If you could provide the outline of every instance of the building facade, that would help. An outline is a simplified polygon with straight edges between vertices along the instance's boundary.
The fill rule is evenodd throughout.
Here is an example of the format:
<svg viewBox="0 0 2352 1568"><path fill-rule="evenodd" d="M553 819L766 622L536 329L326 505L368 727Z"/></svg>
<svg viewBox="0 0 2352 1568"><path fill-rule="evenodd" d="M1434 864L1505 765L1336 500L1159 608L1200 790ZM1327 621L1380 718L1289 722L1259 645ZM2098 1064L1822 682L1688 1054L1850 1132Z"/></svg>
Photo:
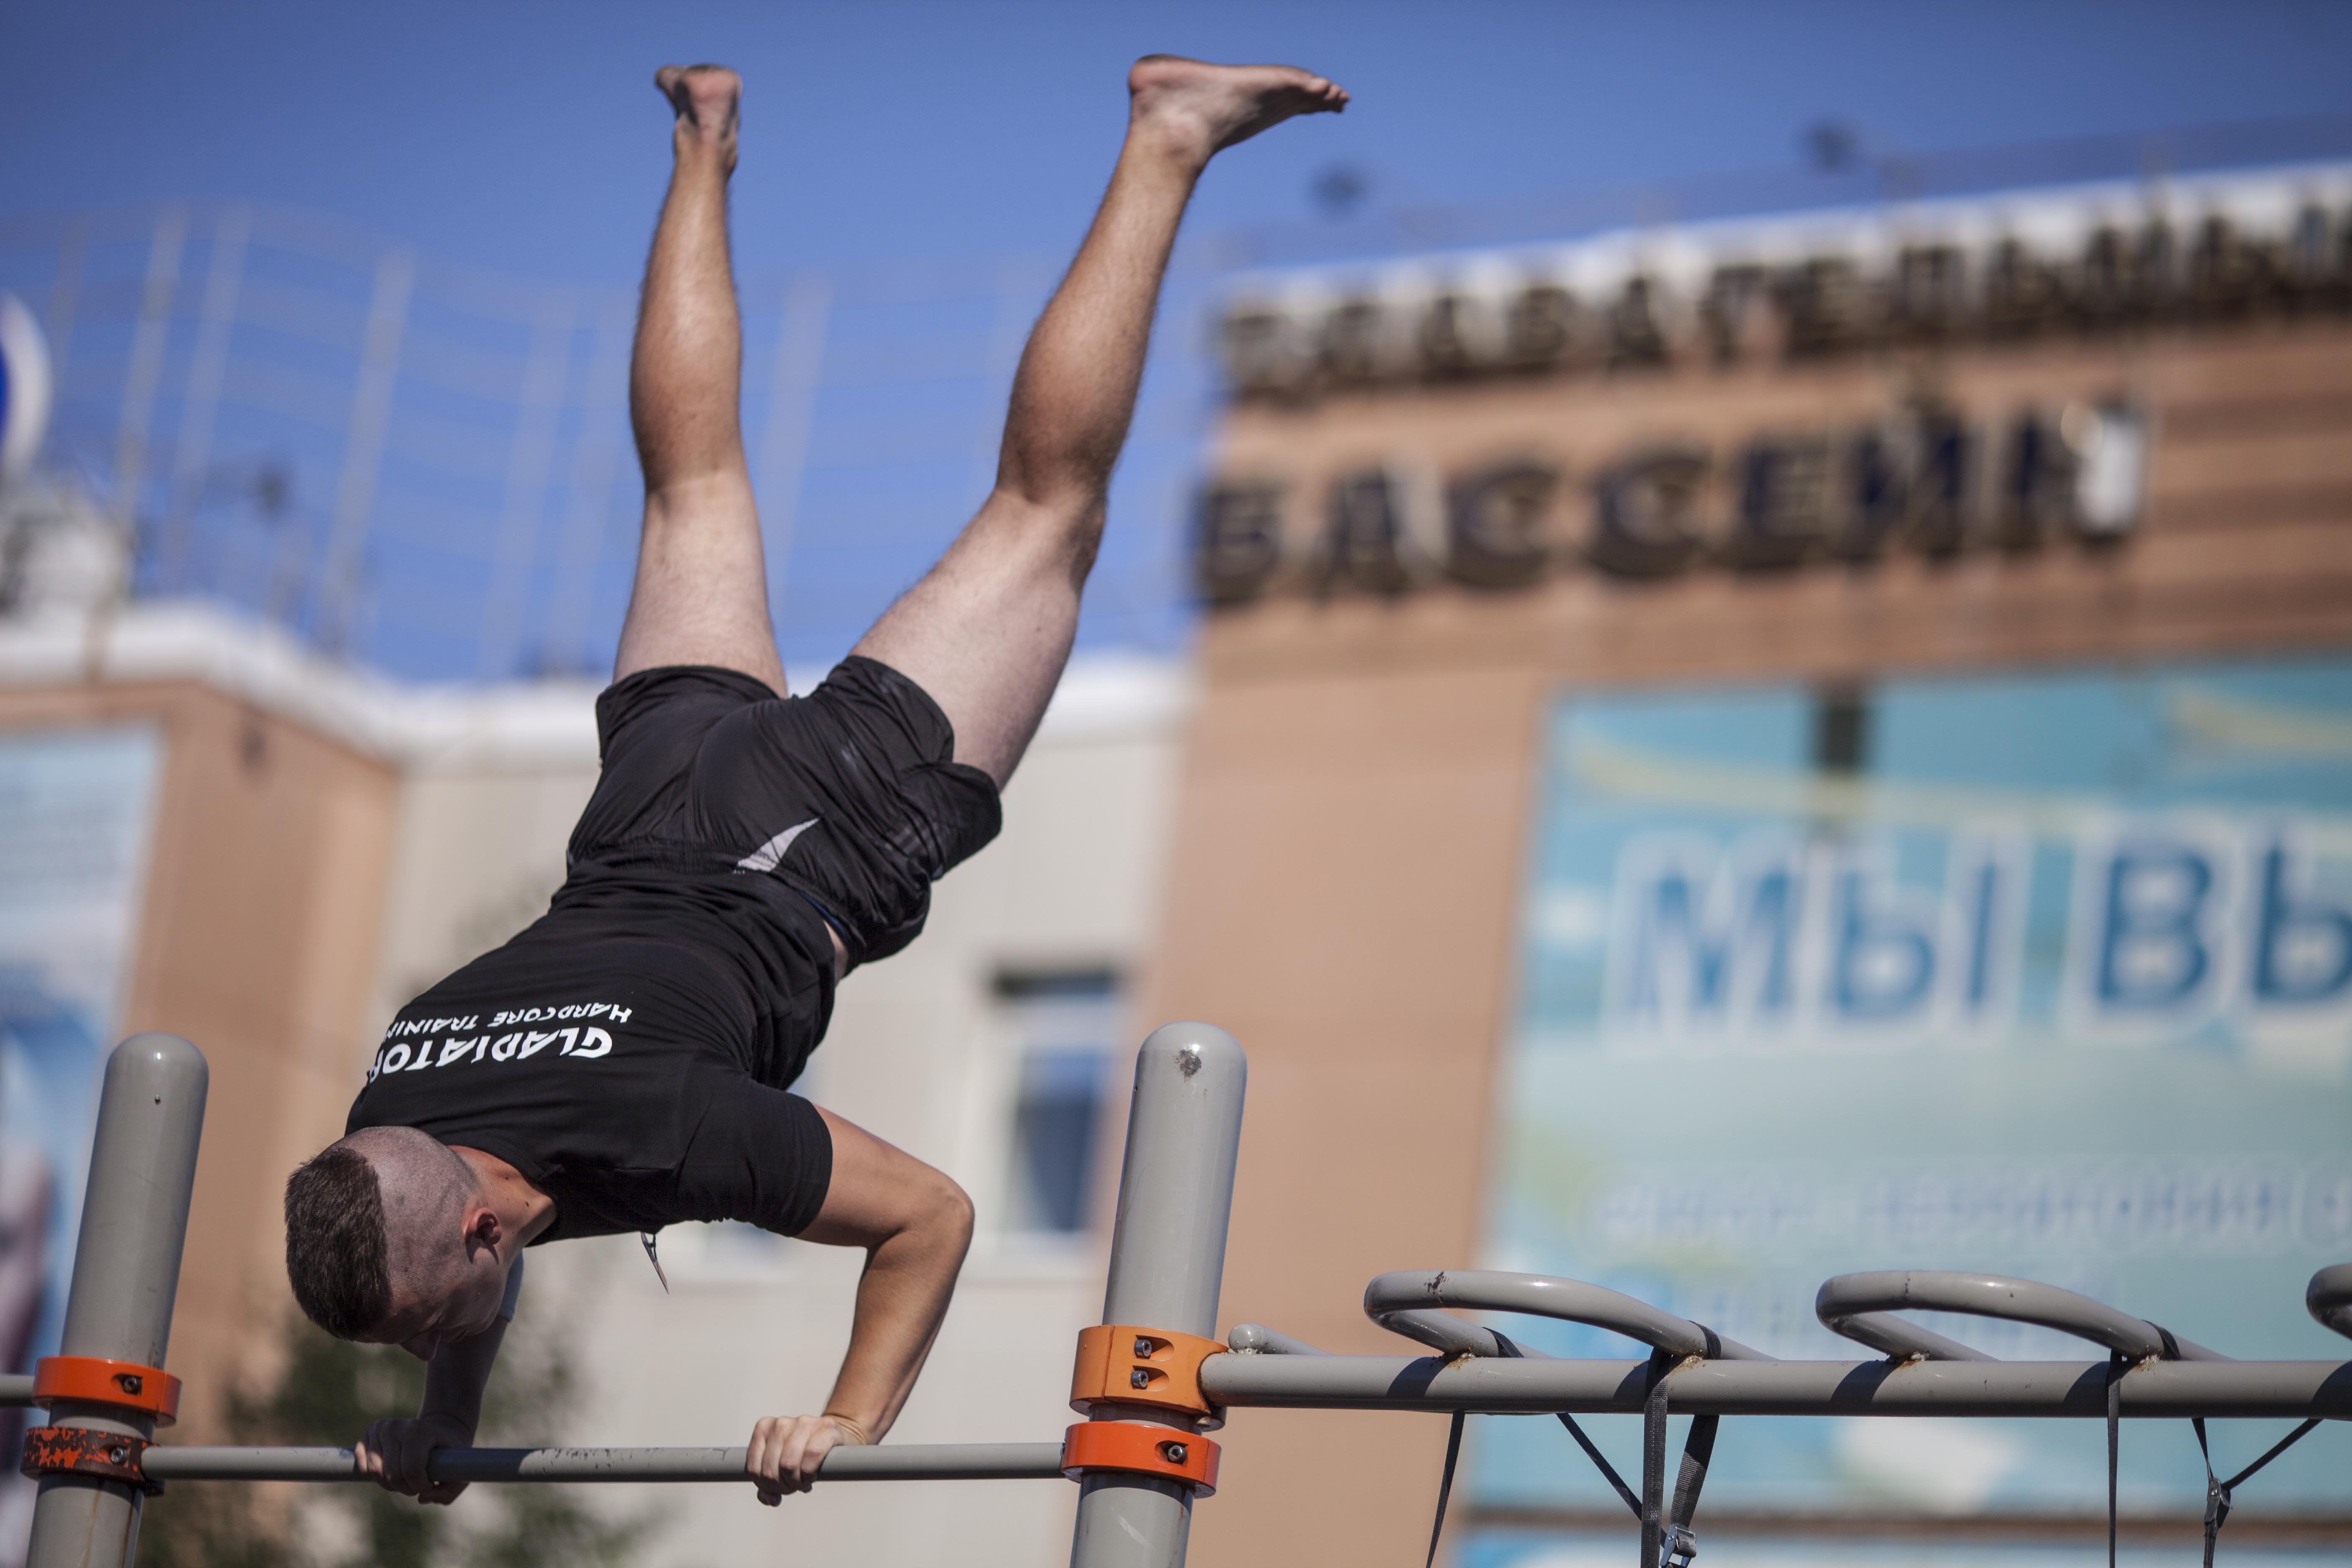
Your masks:
<svg viewBox="0 0 2352 1568"><path fill-rule="evenodd" d="M1338 1351L1395 1352L1356 1303L1382 1270L1477 1264L1600 1279L1784 1356L1845 1353L1810 1317L1813 1287L1849 1268L1965 1267L2055 1279L2242 1355L2329 1355L2296 1294L2312 1266L2352 1257L2352 170L2316 167L1609 235L1574 245L1265 277L1237 291L1224 331L1233 395L1202 488L1196 569L1206 610L1194 664L1081 660L1007 795L1003 838L941 885L924 941L848 984L806 1091L963 1182L982 1231L899 1440L1043 1439L1062 1429L1072 1337L1097 1316L1128 1050L1156 1022L1207 1018L1250 1049L1252 1081L1223 1311ZM432 691L373 682L202 612L155 606L13 625L1 635L0 1113L0 1346L21 1362L54 1339L100 1053L124 1032L169 1027L207 1050L215 1084L171 1361L191 1389L185 1439L218 1431L225 1389L273 1370L283 1173L334 1134L382 1025L410 994L529 921L553 888L596 762L589 684ZM632 1237L548 1250L523 1311L566 1338L588 1378L575 1442L709 1444L824 1398L845 1334L856 1259L723 1226L664 1235L665 1285ZM1710 1563L1840 1557L1831 1531L1895 1561L1964 1527L2094 1552L2105 1458L2092 1426L1732 1423L1700 1521ZM1415 1416L1249 1411L1227 1426L1221 1491L1195 1514L1194 1562L1232 1565L1400 1555L1426 1531L1445 1428ZM774 1550L780 1530L814 1561L1037 1563L1066 1551L1069 1488L824 1490L771 1514L743 1494L611 1493L615 1510L662 1510L646 1559L677 1563ZM1632 1532L1557 1428L1476 1422L1448 1550L1478 1568L1622 1559ZM2231 1531L2343 1552L2352 1531L2344 1434L2323 1430L2250 1488ZM2158 1538L2194 1542L2200 1479L2185 1433L2126 1433L2124 1502ZM2070 1355L2052 1342L1944 1324L1998 1354ZM1528 1342L1567 1354L1622 1348L1536 1326ZM1600 1442L1630 1468L1632 1435L1600 1421Z"/></svg>
<svg viewBox="0 0 2352 1568"><path fill-rule="evenodd" d="M591 684L425 689L372 679L314 658L281 635L199 609L152 605L105 621L58 614L0 628L0 830L11 873L0 893L0 1324L17 1366L55 1349L103 1054L123 1034L165 1028L198 1042L213 1072L169 1365L188 1388L176 1441L220 1441L231 1392L267 1388L283 1368L289 1317L278 1195L287 1171L335 1137L385 1022L411 994L534 919L563 876L565 840L597 776ZM1069 1345L1101 1309L1100 1174L1124 1105L1118 1062L1159 905L1186 679L1163 661L1101 658L1074 666L1006 802L1001 840L939 889L925 940L845 987L829 1037L799 1088L955 1176L976 1197L981 1232L929 1368L893 1436L902 1440L1040 1440L1066 1426ZM569 1442L701 1444L740 1441L759 1415L820 1409L845 1345L859 1258L730 1226L677 1227L661 1237L664 1285L632 1237L584 1242L536 1254L521 1316L538 1353L561 1344L581 1387ZM840 1558L1026 1563L1067 1549L1072 1489L1034 1484L978 1488L955 1512L907 1506L906 1489L838 1489L772 1513L744 1490L681 1506L675 1488L599 1493L599 1509L659 1521L642 1551L649 1563L705 1562L772 1549L778 1532ZM292 1489L278 1500L331 1558L356 1548L339 1512ZM30 1484L0 1494L8 1550L22 1552Z"/></svg>
<svg viewBox="0 0 2352 1568"><path fill-rule="evenodd" d="M1890 1266L1983 1268L2066 1283L2239 1354L2339 1354L2300 1304L2310 1269L2352 1254L2344 1126L2352 1110L2352 171L2323 167L1604 236L1576 246L1270 277L1240 292L1224 325L1234 395L1202 501L1197 566L1207 615L1153 1012L1223 1023L1252 1049L1252 1091L1223 1310L1338 1351L1396 1351L1356 1307L1363 1280L1391 1268L1486 1265L1597 1279L1784 1356L1864 1355L1812 1321L1811 1291L1828 1274ZM1958 1526L2088 1544L2105 1532L2102 1434L1971 1423L1729 1423L1700 1521L1710 1560L1761 1553L1789 1531L1944 1538ZM1440 1421L1269 1411L1232 1424L1221 1495L1196 1516L1200 1560L1235 1564L1393 1554L1427 1530L1445 1433ZM1475 1564L1616 1560L1632 1539L1615 1498L1551 1423L1475 1421L1452 1550ZM2123 1504L2193 1543L2203 1492L2193 1447L2132 1431L2124 1447ZM2352 1509L2342 1444L2265 1471L2269 1504L2342 1550ZM1563 1353L1637 1354L1626 1341L1518 1322L1528 1342ZM2075 1353L1962 1321L1944 1331L2007 1356ZM1638 1439L1601 1420L1601 1442L1633 1474Z"/></svg>

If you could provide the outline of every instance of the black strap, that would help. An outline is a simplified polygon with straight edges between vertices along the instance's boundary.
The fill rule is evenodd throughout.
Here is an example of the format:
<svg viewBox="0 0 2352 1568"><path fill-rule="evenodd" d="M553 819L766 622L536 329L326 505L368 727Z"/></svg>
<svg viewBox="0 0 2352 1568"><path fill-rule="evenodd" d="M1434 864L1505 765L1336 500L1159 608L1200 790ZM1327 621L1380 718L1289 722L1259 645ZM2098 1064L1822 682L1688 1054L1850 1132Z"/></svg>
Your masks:
<svg viewBox="0 0 2352 1568"><path fill-rule="evenodd" d="M1663 1551L1668 1564L1685 1568L1697 1549L1691 1525L1705 1479L1719 1423L1717 1415L1695 1415L1685 1443Z"/></svg>
<svg viewBox="0 0 2352 1568"><path fill-rule="evenodd" d="M1557 1417L1616 1491L1637 1520L1642 1516L1642 1501L1570 1414L1558 1411Z"/></svg>
<svg viewBox="0 0 2352 1568"><path fill-rule="evenodd" d="M1703 1488L1720 1420L1714 1415L1695 1416L1685 1445L1670 1508L1664 1495L1664 1465L1668 1418L1666 1378L1678 1362L1664 1352L1655 1352L1651 1358L1651 1383L1643 1410L1643 1487L1638 1496L1570 1414L1555 1411L1556 1417L1640 1521L1642 1529L1642 1568L1685 1568L1697 1551L1690 1525ZM1433 1527L1423 1568L1433 1568L1457 1468L1466 1414L1456 1410L1452 1417ZM1492 1333L1503 1356L1518 1359L1524 1353L1507 1336Z"/></svg>
<svg viewBox="0 0 2352 1568"><path fill-rule="evenodd" d="M2107 1489L2107 1528L2110 1568L2116 1568L2117 1538L2117 1484L2119 1448L2119 1394L2121 1378L2129 1367L2121 1352L2111 1352L2106 1391Z"/></svg>
<svg viewBox="0 0 2352 1568"><path fill-rule="evenodd" d="M1457 1409L1452 1415L1447 1445L1435 1512L1424 1568L1432 1568L1442 1532L1465 1429L1465 1412Z"/></svg>
<svg viewBox="0 0 2352 1568"><path fill-rule="evenodd" d="M1424 1568L1430 1568L1440 1539L1457 1463L1465 1423L1465 1413L1457 1411L1453 1415L1429 1551ZM1557 1411L1557 1417L1638 1519L1642 1517L1642 1502L1570 1414ZM1708 1425L1708 1443L1711 1447L1714 1417L1703 1417ZM1682 1490L1677 1488L1677 1511L1681 1512ZM1696 1486L1690 1486L1692 1505L1696 1502ZM1686 1480L1690 1465L1686 1455L1685 1469ZM1700 1461L1703 1480L1704 1460Z"/></svg>
<svg viewBox="0 0 2352 1568"><path fill-rule="evenodd" d="M1653 1379L1644 1405L1640 1568L1660 1568L1664 1526L1664 1473L1668 1407L1664 1366L1655 1353L1652 1358Z"/></svg>
<svg viewBox="0 0 2352 1568"><path fill-rule="evenodd" d="M2212 1469L2207 1433L2203 1417L2190 1418L2209 1479L2204 1522L2204 1568L2212 1568L2219 1531L2230 1513L2233 1489L2272 1461L2292 1445L2322 1424L2320 1417L2308 1419L2252 1462L2225 1482L2217 1479Z"/></svg>
<svg viewBox="0 0 2352 1568"><path fill-rule="evenodd" d="M1642 1516L1641 1500L1570 1413L1555 1411L1556 1417L1613 1489L1637 1521ZM1502 1354L1506 1358L1523 1359L1525 1354L1515 1342L1498 1331L1489 1330Z"/></svg>
<svg viewBox="0 0 2352 1568"><path fill-rule="evenodd" d="M1719 1424L1718 1415L1695 1415L1686 1438L1670 1504L1666 1496L1664 1480L1668 1415L1667 1378L1680 1360L1664 1352L1654 1352L1651 1359L1652 1381L1643 1411L1643 1473L1639 1516L1642 1529L1641 1568L1685 1568L1698 1550L1691 1524L1703 1488ZM1620 1490L1633 1500L1620 1481ZM1716 1348L1710 1333L1710 1352Z"/></svg>

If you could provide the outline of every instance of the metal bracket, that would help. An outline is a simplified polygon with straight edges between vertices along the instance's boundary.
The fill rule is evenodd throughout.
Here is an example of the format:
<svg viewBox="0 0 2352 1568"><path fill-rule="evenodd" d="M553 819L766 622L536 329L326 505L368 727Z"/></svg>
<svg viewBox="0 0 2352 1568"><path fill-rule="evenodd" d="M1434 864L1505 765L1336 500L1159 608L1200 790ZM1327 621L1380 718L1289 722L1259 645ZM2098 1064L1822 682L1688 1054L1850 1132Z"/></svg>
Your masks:
<svg viewBox="0 0 2352 1568"><path fill-rule="evenodd" d="M21 1473L37 1481L55 1475L89 1475L133 1486L148 1496L162 1495L164 1484L147 1476L141 1461L150 1443L139 1437L87 1428L41 1426L25 1431Z"/></svg>
<svg viewBox="0 0 2352 1568"><path fill-rule="evenodd" d="M1099 1420L1072 1425L1065 1434L1062 1470L1068 1479L1080 1481L1088 1471L1112 1470L1150 1474L1190 1485L1198 1498L1214 1494L1221 1457L1220 1446L1205 1436L1174 1428L1139 1422Z"/></svg>
<svg viewBox="0 0 2352 1568"><path fill-rule="evenodd" d="M97 1357L59 1355L42 1358L37 1363L33 1403L47 1408L66 1402L109 1406L152 1416L160 1426L175 1423L182 1386L180 1379L162 1370L136 1363Z"/></svg>
<svg viewBox="0 0 2352 1568"><path fill-rule="evenodd" d="M1097 1405L1144 1405L1211 1419L1211 1426L1223 1425L1218 1412L1201 1390L1200 1365L1209 1356L1226 1352L1228 1347L1215 1340L1171 1331L1128 1324L1104 1324L1079 1331L1070 1397L1072 1409L1091 1415Z"/></svg>

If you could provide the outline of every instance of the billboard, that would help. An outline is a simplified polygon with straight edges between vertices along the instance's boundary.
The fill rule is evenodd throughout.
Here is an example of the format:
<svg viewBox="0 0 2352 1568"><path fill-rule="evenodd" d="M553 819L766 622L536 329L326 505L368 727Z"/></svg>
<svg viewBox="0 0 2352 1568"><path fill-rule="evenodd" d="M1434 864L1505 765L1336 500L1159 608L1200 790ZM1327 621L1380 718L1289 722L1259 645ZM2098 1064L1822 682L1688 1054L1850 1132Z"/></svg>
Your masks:
<svg viewBox="0 0 2352 1568"><path fill-rule="evenodd" d="M1548 718L1487 1247L1490 1266L1592 1280L1653 1301L1781 1358L1865 1359L1872 1353L1820 1328L1811 1309L1822 1279L1862 1268L1936 1268L2016 1274L2076 1289L2233 1356L2318 1359L2352 1353L2305 1313L2302 1289L2315 1268L2352 1258L2352 658L2316 658L1895 680L1830 697L1804 687L1568 695ZM1708 1508L1798 1512L2098 1512L2105 1506L2105 1433L2096 1422L1754 1418L1726 1423L1706 1492ZM1554 1423L1486 1419L1472 1468L1475 1501L1495 1510L1601 1510L1619 1505ZM2185 1422L2127 1424L2120 1457L2123 1507L2194 1514L2204 1500L2194 1438ZM2242 1504L2343 1511L2352 1505L2352 1434L2326 1427L2247 1485ZM2051 1331L1968 1318L1922 1322L2002 1358L2095 1360L2104 1352ZM1633 1357L1641 1347L1602 1331L1514 1321L1549 1352ZM2284 1432L2284 1424L2219 1423L2216 1462L2226 1475ZM1638 1422L1615 1416L1593 1423L1622 1469L1638 1470Z"/></svg>
<svg viewBox="0 0 2352 1568"><path fill-rule="evenodd" d="M33 1358L55 1352L60 1330L104 1053L117 1034L132 959L163 749L159 731L142 724L0 734L0 1361L9 1372L30 1371ZM11 1466L0 1489L0 1561L17 1562L23 1553L33 1489ZM13 1455L23 1413L13 1411L0 1447Z"/></svg>

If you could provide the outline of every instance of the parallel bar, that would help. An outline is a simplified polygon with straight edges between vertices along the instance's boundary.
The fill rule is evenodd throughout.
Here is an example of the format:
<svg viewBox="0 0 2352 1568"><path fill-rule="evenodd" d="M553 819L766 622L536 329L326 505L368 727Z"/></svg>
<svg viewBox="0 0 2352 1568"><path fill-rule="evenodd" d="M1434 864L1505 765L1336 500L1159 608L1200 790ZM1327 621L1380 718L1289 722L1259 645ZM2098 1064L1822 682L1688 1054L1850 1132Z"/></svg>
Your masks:
<svg viewBox="0 0 2352 1568"><path fill-rule="evenodd" d="M173 1035L152 1033L130 1037L107 1059L59 1352L164 1366L208 1084L208 1068L194 1046ZM26 1560L28 1568L125 1568L134 1560L142 1496L128 1483L77 1475L53 1475L40 1480ZM53 1425L152 1438L152 1419L118 1407L61 1400L50 1413Z"/></svg>
<svg viewBox="0 0 2352 1568"><path fill-rule="evenodd" d="M436 1480L475 1482L748 1482L745 1447L448 1448L433 1454L428 1469ZM1058 1443L838 1447L824 1456L816 1473L819 1480L1060 1479L1062 1446ZM143 1468L158 1480L361 1481L351 1448L310 1447L160 1447L147 1450Z"/></svg>
<svg viewBox="0 0 2352 1568"><path fill-rule="evenodd" d="M1677 1414L1816 1415L1985 1415L2104 1418L2109 1363L1714 1362L1686 1366L1667 1377L1669 1405ZM1565 1360L1475 1360L1449 1364L1436 1358L1226 1354L1209 1357L1200 1373L1203 1391L1221 1405L1520 1413L1641 1413L1647 1386L1643 1361ZM2119 1382L2120 1412L2126 1417L2253 1417L2352 1419L2352 1362L2158 1362L2133 1368Z"/></svg>
<svg viewBox="0 0 2352 1568"><path fill-rule="evenodd" d="M1247 1065L1239 1043L1223 1030L1202 1023L1171 1023L1154 1031L1139 1050L1102 1321L1213 1336L1237 1158ZM1139 1472L1095 1471L1082 1480L1071 1562L1074 1568L1183 1568L1192 1500L1191 1486ZM1200 1428L1191 1418L1150 1406L1095 1405L1092 1418L1154 1422L1189 1434Z"/></svg>

